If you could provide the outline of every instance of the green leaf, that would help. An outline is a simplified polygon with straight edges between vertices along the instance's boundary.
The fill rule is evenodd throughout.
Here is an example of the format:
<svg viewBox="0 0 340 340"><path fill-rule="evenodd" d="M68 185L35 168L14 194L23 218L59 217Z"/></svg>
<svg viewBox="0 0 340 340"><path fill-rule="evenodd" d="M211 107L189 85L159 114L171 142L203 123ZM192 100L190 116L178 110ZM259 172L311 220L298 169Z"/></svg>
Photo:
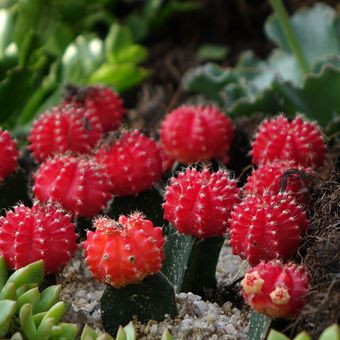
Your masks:
<svg viewBox="0 0 340 340"><path fill-rule="evenodd" d="M257 313L256 311L253 311L252 314L250 321L248 337L247 339L250 340L262 340L266 339L266 336L270 327L272 319L265 315Z"/></svg>
<svg viewBox="0 0 340 340"><path fill-rule="evenodd" d="M1 255L0 258L0 293L2 288L3 288L7 281L8 277L8 269L4 256Z"/></svg>
<svg viewBox="0 0 340 340"><path fill-rule="evenodd" d="M266 340L291 340L288 337L281 333L273 329L271 329Z"/></svg>
<svg viewBox="0 0 340 340"><path fill-rule="evenodd" d="M51 331L54 324L54 320L53 318L49 318L47 319L43 319L40 324L37 330L37 339L49 339L49 335Z"/></svg>
<svg viewBox="0 0 340 340"><path fill-rule="evenodd" d="M15 284L16 288L18 288L23 285L26 284L34 283L41 284L44 278L44 265L42 260L39 260L17 270L10 276L7 282L11 282Z"/></svg>
<svg viewBox="0 0 340 340"><path fill-rule="evenodd" d="M132 321L130 321L124 328L124 329L126 336L127 340L136 340L136 330L134 325Z"/></svg>
<svg viewBox="0 0 340 340"><path fill-rule="evenodd" d="M18 5L18 10L13 35L19 50L19 62L20 66L26 66L32 55L47 39L53 31L55 26L57 13L54 4L49 0L19 0Z"/></svg>
<svg viewBox="0 0 340 340"><path fill-rule="evenodd" d="M24 304L29 303L32 305L32 309L36 305L40 298L40 293L38 287L31 289L24 293L18 297L18 308L20 309Z"/></svg>
<svg viewBox="0 0 340 340"><path fill-rule="evenodd" d="M218 64L208 63L204 65L190 70L184 75L182 83L183 88L190 92L195 93L199 93L205 95L206 97L215 101L221 106L225 103L223 97L220 93L224 87L228 84L238 82L239 76L238 72L234 70L230 69L223 69Z"/></svg>
<svg viewBox="0 0 340 340"><path fill-rule="evenodd" d="M50 330L50 335L49 340L61 340L59 339L68 340L72 340L76 339L78 331L79 331L78 326L74 324L70 323L57 323L59 324L53 326L51 332Z"/></svg>
<svg viewBox="0 0 340 340"><path fill-rule="evenodd" d="M107 286L101 298L101 307L102 319L105 330L111 334L115 334L120 324L127 324L135 315L142 322L146 322L151 319L159 321L164 320L165 313L173 317L177 314L175 294L172 286L165 276L160 273L146 277L140 284L132 284L123 288L117 289L111 286Z"/></svg>
<svg viewBox="0 0 340 340"><path fill-rule="evenodd" d="M11 41L11 36L13 24L13 14L10 10L1 9L0 12L0 61L4 60L5 54L6 48L7 48Z"/></svg>
<svg viewBox="0 0 340 340"><path fill-rule="evenodd" d="M24 334L28 339L28 340L32 340L37 339L37 331L33 320L32 313L32 306L29 304L25 304L20 310L19 317L21 328Z"/></svg>
<svg viewBox="0 0 340 340"><path fill-rule="evenodd" d="M62 57L62 73L61 78L63 84L68 83L80 84L83 85L94 71L101 65L104 60L104 52L102 39L92 38L82 36L78 36L73 43L68 46Z"/></svg>
<svg viewBox="0 0 340 340"><path fill-rule="evenodd" d="M187 266L181 289L181 291L190 292L201 296L209 292L213 292L216 288L216 282L217 284L215 273L220 251L224 241L224 237L211 237L203 240L195 238L191 251L190 257Z"/></svg>
<svg viewBox="0 0 340 340"><path fill-rule="evenodd" d="M142 62L146 60L148 56L148 52L146 48L140 45L134 44L117 53L115 62L113 63L133 63L137 64Z"/></svg>
<svg viewBox="0 0 340 340"><path fill-rule="evenodd" d="M42 323L47 320L47 319L52 318L54 319L54 323L56 324L60 321L67 310L67 305L62 301L59 302L55 304L49 309L44 317L41 322Z"/></svg>
<svg viewBox="0 0 340 340"><path fill-rule="evenodd" d="M312 68L315 63L331 55L335 55L340 53L339 37L337 36L336 27L336 11L331 7L325 4L319 3L310 8L305 8L298 11L291 17L291 22L292 28L296 36L302 51L307 60L308 64ZM292 52L275 15L273 15L266 20L265 29L267 36L283 50L290 53Z"/></svg>
<svg viewBox="0 0 340 340"><path fill-rule="evenodd" d="M194 242L194 237L186 235L177 233L175 229L171 226L169 226L169 232L166 243L164 247L165 255L166 253L165 259L162 265L162 272L174 286L177 292L181 291L184 278L187 267L192 249Z"/></svg>
<svg viewBox="0 0 340 340"><path fill-rule="evenodd" d="M4 338L6 335L10 327L12 319L16 311L17 306L17 302L16 301L8 300L1 300L0 303L0 338Z"/></svg>
<svg viewBox="0 0 340 340"><path fill-rule="evenodd" d="M48 287L40 293L40 301L34 306L33 310L34 314L43 312L47 311L58 301L59 295L61 291L61 285L55 285Z"/></svg>
<svg viewBox="0 0 340 340"><path fill-rule="evenodd" d="M149 76L149 71L141 67L137 66L133 63L111 64L105 63L92 74L89 80L88 84L93 84L102 83L102 84L114 87L118 92L123 92L139 84Z"/></svg>
<svg viewBox="0 0 340 340"><path fill-rule="evenodd" d="M97 335L96 333L89 325L85 324L85 325L82 332L80 340L89 340L96 339Z"/></svg>
<svg viewBox="0 0 340 340"><path fill-rule="evenodd" d="M333 324L325 329L320 336L319 340L340 340L340 328L338 324Z"/></svg>
<svg viewBox="0 0 340 340"><path fill-rule="evenodd" d="M8 281L2 289L0 293L0 300L4 299L13 300L17 300L16 288L14 284L15 283L9 282Z"/></svg>
<svg viewBox="0 0 340 340"><path fill-rule="evenodd" d="M6 75L6 78L0 81L0 101L2 104L2 108L0 114L0 123L4 122L10 118L12 119L12 122L10 122L13 126L13 120L25 104L26 101L29 97L32 91L33 85L33 74L29 71L25 69L16 68L8 71Z"/></svg>
<svg viewBox="0 0 340 340"><path fill-rule="evenodd" d="M309 74L306 78L302 88L298 88L289 82L285 82L276 78L273 84L274 89L283 99L283 104L285 111L289 113L302 112L311 118L317 120L320 125L327 129L331 128L332 121L339 117L340 113L340 70L330 65L325 65L319 74Z"/></svg>
<svg viewBox="0 0 340 340"><path fill-rule="evenodd" d="M173 337L169 331L168 328L166 328L163 333L161 339L162 340L173 340Z"/></svg>
<svg viewBox="0 0 340 340"><path fill-rule="evenodd" d="M127 340L127 338L124 328L121 326L119 326L118 331L116 336L116 340Z"/></svg>
<svg viewBox="0 0 340 340"><path fill-rule="evenodd" d="M212 44L204 44L199 47L196 53L197 58L202 61L220 61L226 58L227 55L229 51L228 47L222 45Z"/></svg>
<svg viewBox="0 0 340 340"><path fill-rule="evenodd" d="M123 52L133 44L132 36L130 30L127 26L123 26L115 22L110 28L109 32L104 42L106 59L110 62L114 63L117 62L117 58L119 54Z"/></svg>
<svg viewBox="0 0 340 340"><path fill-rule="evenodd" d="M11 338L9 339L12 340L24 340L24 339L21 334L20 332L16 332L18 333L13 334Z"/></svg>
<svg viewBox="0 0 340 340"><path fill-rule="evenodd" d="M311 338L308 334L307 332L303 331L301 332L297 335L295 336L293 340L311 340Z"/></svg>

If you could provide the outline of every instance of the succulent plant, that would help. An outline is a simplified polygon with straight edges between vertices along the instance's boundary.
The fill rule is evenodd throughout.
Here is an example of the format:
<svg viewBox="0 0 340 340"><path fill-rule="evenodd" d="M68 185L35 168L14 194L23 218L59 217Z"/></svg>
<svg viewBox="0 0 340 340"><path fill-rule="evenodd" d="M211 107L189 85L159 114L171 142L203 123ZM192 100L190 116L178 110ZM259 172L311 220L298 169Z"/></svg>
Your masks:
<svg viewBox="0 0 340 340"><path fill-rule="evenodd" d="M81 335L81 340L114 340L114 338L110 335L106 333L104 333L96 329L96 330L92 329L91 327L86 324ZM120 326L117 332L115 340L136 340L136 332L135 327L132 321L131 321L124 327ZM167 328L166 328L163 333L161 339L162 340L173 340L173 338L171 334Z"/></svg>
<svg viewBox="0 0 340 340"><path fill-rule="evenodd" d="M75 339L79 328L74 324L60 322L69 307L63 302L58 300L61 288L61 285L53 285L46 288L40 292L39 287L43 280L44 276L44 265L42 260L37 261L17 270L13 274L8 277L8 268L3 256L0 256L0 338L21 339L33 340L42 339L61 339L70 340Z"/></svg>

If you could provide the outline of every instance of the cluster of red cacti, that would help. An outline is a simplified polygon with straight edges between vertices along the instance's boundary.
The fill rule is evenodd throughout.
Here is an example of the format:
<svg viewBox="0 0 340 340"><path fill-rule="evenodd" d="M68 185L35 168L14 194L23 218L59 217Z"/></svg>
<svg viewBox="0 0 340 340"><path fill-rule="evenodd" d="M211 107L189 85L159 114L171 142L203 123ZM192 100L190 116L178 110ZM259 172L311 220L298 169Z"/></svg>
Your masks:
<svg viewBox="0 0 340 340"><path fill-rule="evenodd" d="M0 220L0 251L14 269L40 258L44 259L47 272L56 272L69 260L76 248L76 236L72 219L82 216L89 218L95 217L93 225L96 230L88 232L87 239L83 244L87 264L96 278L117 288L140 281L147 275L158 272L164 258L162 230L140 214L123 215L116 221L97 215L104 210L113 196L135 195L149 188L158 181L173 162L181 162L187 164L215 159L227 164L234 131L231 120L215 106L182 106L169 113L160 128L160 144L138 131L122 131L117 139L107 133L121 126L124 110L121 99L108 88L98 86L89 88L69 87L65 102L43 115L34 123L29 136L30 149L39 166L34 176L33 192L36 200L32 208L17 206ZM205 164L201 170L190 166L171 179L165 193L164 216L179 232L203 239L215 236L223 236L230 230L230 242L234 253L249 261L253 266L242 281L242 292L247 302L256 309L275 317L291 317L301 308L308 286L308 279L304 270L292 264L285 265L276 261L289 259L297 250L308 227L308 222L303 206L308 191L305 179L313 175L314 167L322 165L325 157L325 148L317 126L298 117L290 122L283 115L263 122L253 142L251 153L255 167L243 189L226 169L213 172ZM15 169L18 154L15 143L6 132L0 131L0 157L11 160L0 168L0 181Z"/></svg>

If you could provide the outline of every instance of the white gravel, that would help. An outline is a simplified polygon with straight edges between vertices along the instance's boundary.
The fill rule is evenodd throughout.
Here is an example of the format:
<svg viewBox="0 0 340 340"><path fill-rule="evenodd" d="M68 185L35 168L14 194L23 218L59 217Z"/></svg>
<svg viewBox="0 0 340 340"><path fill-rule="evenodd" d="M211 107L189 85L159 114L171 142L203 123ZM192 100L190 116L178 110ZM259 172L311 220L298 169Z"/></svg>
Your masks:
<svg viewBox="0 0 340 340"><path fill-rule="evenodd" d="M243 311L233 307L229 301L222 306L208 301L202 301L201 297L190 293L181 293L176 296L178 315L175 319L166 318L162 323L151 320L145 325L135 321L139 339L159 339L166 326L170 331L175 339L193 339L197 340L212 339L246 339L250 315L248 308ZM84 262L82 252L80 249L57 279L62 285L61 299L71 304L70 310L65 317L65 321L78 323L81 327L86 323L93 327L103 329L100 317L100 299L105 286L93 279ZM247 267L246 263L236 256L232 255L227 239L222 249L217 269L217 280L222 281L232 281L243 274Z"/></svg>

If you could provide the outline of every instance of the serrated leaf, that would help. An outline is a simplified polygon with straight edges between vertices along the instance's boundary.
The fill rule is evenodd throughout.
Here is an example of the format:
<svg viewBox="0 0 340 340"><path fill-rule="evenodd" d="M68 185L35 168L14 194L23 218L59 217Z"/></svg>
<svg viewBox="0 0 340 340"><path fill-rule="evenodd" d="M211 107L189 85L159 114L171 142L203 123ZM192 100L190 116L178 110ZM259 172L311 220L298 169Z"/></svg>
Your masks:
<svg viewBox="0 0 340 340"><path fill-rule="evenodd" d="M163 274L159 273L147 277L139 284L132 284L123 288L117 289L111 286L106 287L101 299L101 311L103 324L106 331L111 334L116 334L119 325L126 324L136 315L139 321L145 322L151 319L160 321L164 319L165 313L173 317L177 314L174 288Z"/></svg>
<svg viewBox="0 0 340 340"><path fill-rule="evenodd" d="M249 327L249 331L247 339L250 340L265 340L271 324L272 319L267 316L263 314L260 314L255 311L253 311L251 317Z"/></svg>
<svg viewBox="0 0 340 340"><path fill-rule="evenodd" d="M332 121L333 120L340 116L340 70L330 65L325 65L319 74L309 74L306 78L302 88L298 88L289 82L285 82L277 78L273 83L273 88L283 99L283 104L285 112L294 113L298 111L304 113L311 118L317 120L320 125L330 130Z"/></svg>
<svg viewBox="0 0 340 340"><path fill-rule="evenodd" d="M325 4L319 3L310 8L304 8L296 12L290 19L292 27L298 41L300 47L311 69L317 61L331 55L335 55L340 53L340 42L336 30L336 11L331 7ZM268 37L282 49L287 52L291 53L291 49L288 42L276 17L275 14L266 19L265 30Z"/></svg>

